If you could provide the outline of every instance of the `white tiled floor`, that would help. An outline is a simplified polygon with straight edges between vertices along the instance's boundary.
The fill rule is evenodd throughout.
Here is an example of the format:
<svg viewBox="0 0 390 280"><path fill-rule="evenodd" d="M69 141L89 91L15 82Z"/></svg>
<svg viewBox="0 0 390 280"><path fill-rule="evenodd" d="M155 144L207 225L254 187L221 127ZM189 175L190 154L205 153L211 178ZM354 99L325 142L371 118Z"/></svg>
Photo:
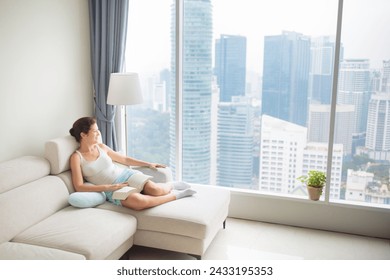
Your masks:
<svg viewBox="0 0 390 280"><path fill-rule="evenodd" d="M209 260L288 260L292 259L299 260L305 259L318 260L390 260L390 240L366 237L347 234L301 228L228 218L226 229L220 231L206 252L202 259ZM130 251L129 258L141 260L171 259L195 259L190 256L183 254L161 250L134 246Z"/></svg>

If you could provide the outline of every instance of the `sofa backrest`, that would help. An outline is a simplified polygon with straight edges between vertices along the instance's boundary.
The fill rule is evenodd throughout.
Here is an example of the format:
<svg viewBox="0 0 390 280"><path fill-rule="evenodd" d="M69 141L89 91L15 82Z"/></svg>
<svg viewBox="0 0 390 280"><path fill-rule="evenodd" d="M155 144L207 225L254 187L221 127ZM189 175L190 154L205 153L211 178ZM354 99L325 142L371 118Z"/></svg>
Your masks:
<svg viewBox="0 0 390 280"><path fill-rule="evenodd" d="M78 149L79 145L73 136L68 135L68 136L61 137L50 140L45 143L45 157L49 160L51 168L50 171L51 174L56 175L69 170L70 168L69 160L74 151Z"/></svg>
<svg viewBox="0 0 390 280"><path fill-rule="evenodd" d="M26 229L56 212L61 209L69 205L67 201L69 193L63 181L59 177L49 175L50 169L50 164L45 158L33 156L25 156L0 163L0 243L12 240L12 238Z"/></svg>
<svg viewBox="0 0 390 280"><path fill-rule="evenodd" d="M14 188L38 179L48 175L50 171L50 166L48 161L43 158L39 157L31 156L26 156L18 158L12 160L6 161L0 163L0 194L1 194Z"/></svg>
<svg viewBox="0 0 390 280"><path fill-rule="evenodd" d="M45 144L45 155L46 159L50 162L50 174L56 175L62 179L65 183L68 189L69 193L73 193L75 191L73 185L71 177L70 166L70 158L74 151L78 149L79 145L73 136L69 135L49 140Z"/></svg>

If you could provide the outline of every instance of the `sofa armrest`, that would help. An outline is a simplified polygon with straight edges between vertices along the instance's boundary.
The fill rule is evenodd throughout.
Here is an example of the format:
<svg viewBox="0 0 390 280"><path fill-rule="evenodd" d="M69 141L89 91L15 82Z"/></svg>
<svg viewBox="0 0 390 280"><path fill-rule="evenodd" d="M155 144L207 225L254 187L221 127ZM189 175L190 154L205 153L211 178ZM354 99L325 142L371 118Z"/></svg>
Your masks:
<svg viewBox="0 0 390 280"><path fill-rule="evenodd" d="M135 170L137 170L145 174L146 175L153 176L152 181L158 183L162 183L169 182L173 180L172 178L173 178L171 169L169 167L153 169L148 167L131 167Z"/></svg>

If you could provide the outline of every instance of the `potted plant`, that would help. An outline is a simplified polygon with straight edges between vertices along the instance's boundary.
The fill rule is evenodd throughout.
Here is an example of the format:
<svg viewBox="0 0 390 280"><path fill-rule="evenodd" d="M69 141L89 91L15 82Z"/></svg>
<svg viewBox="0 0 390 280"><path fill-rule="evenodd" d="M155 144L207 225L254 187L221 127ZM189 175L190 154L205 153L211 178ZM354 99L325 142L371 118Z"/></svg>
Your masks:
<svg viewBox="0 0 390 280"><path fill-rule="evenodd" d="M302 175L296 179L305 184L306 184L308 190L309 198L316 201L319 200L320 196L322 195L323 189L326 183L326 176L325 172L320 171L316 170L310 170L307 175Z"/></svg>

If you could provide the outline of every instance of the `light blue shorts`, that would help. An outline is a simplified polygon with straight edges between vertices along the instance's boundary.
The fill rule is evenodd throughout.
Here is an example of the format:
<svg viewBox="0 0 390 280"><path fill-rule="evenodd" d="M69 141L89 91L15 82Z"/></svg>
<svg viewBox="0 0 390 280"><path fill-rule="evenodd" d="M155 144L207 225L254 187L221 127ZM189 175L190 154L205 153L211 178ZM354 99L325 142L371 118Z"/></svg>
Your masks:
<svg viewBox="0 0 390 280"><path fill-rule="evenodd" d="M128 168L127 168L123 170L123 171L120 175L113 183L113 184L117 184L127 182L133 174L140 173L139 171ZM113 192L111 191L107 191L106 193L105 191L107 201L119 206L122 206L120 200L112 198Z"/></svg>
<svg viewBox="0 0 390 280"><path fill-rule="evenodd" d="M146 175L139 171L129 168L127 168L123 170L123 172L116 179L112 184L118 184L128 182L130 186L136 188L138 193L142 192L143 189L145 184L151 177L151 176ZM117 199L113 199L112 196L113 192L111 191L107 191L109 192L104 192L106 195L108 201L115 204L116 205L122 206L121 200ZM136 173L136 176L132 176L135 175Z"/></svg>

